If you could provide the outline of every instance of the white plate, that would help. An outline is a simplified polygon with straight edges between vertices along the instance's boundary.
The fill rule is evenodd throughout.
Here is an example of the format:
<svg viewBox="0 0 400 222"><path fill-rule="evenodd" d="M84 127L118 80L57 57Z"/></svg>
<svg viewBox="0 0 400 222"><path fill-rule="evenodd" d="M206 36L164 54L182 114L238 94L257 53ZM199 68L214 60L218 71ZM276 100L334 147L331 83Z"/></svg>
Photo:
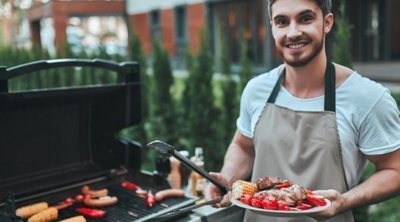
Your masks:
<svg viewBox="0 0 400 222"><path fill-rule="evenodd" d="M268 216L287 217L305 216L309 216L321 211L325 210L327 208L331 205L331 201L327 199L325 199L326 205L324 206L319 207L315 207L305 210L292 211L274 210L270 210L261 208L257 208L243 203L239 200L232 198L231 203L239 207L244 208L250 210L255 213L264 215Z"/></svg>

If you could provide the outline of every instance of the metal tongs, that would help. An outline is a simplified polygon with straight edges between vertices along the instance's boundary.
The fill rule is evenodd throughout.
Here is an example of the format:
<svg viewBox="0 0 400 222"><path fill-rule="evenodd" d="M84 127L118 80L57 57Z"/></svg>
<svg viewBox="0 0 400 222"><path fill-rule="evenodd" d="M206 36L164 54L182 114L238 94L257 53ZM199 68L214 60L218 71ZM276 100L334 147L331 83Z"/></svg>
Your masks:
<svg viewBox="0 0 400 222"><path fill-rule="evenodd" d="M226 194L227 190L225 186L215 179L207 172L203 169L199 167L190 160L184 156L179 153L173 146L159 140L155 140L147 144L147 147L155 148L158 151L163 154L168 154L173 156L179 160L193 170L198 173L211 182L219 188L221 192L221 197L220 197L203 202L199 204L179 209L163 214L158 217L157 221L166 219L170 219L188 212L192 210L203 206L220 202L222 200L222 196Z"/></svg>

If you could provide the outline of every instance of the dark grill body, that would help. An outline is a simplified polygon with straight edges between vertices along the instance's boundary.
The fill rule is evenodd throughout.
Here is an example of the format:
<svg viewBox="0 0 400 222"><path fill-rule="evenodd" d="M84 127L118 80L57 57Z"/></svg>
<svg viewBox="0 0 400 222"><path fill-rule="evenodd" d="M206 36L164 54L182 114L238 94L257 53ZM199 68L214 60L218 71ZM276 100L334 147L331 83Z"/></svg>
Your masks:
<svg viewBox="0 0 400 222"><path fill-rule="evenodd" d="M144 199L120 186L121 181L129 180L153 192L169 187L164 179L140 171L141 161L141 151L139 147L123 144L115 138L116 133L126 127L140 124L140 82L138 65L133 62L117 63L101 60L62 59L56 60L39 61L10 68L0 67L0 208L1 216L13 217L13 212L8 212L13 204L17 207L32 203L46 201L53 206L68 197L73 197L79 193L84 184L94 188L108 188L111 196L117 196L119 200L117 205L104 208L108 215L102 219L94 221L114 222L119 221L143 221L156 217L160 214L185 206L193 204L195 199L190 197L168 199L151 208L144 205ZM89 67L111 71L117 75L115 84L57 88L51 89L10 92L8 87L10 79L37 71L65 67ZM80 204L74 204L72 207L59 211L59 220L76 215L75 209ZM5 201L10 194L15 195L15 202Z"/></svg>

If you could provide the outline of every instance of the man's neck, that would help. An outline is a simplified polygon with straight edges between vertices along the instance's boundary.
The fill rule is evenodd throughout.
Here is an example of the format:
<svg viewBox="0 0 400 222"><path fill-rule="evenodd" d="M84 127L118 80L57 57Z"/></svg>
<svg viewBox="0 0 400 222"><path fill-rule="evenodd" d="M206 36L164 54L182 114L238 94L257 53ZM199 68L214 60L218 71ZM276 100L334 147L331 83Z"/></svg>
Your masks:
<svg viewBox="0 0 400 222"><path fill-rule="evenodd" d="M301 98L312 98L320 96L324 94L324 82L326 65L326 55L322 52L318 56L314 58L311 62L304 66L300 67L295 67L285 64L286 72L285 78L283 84L284 86L293 96Z"/></svg>

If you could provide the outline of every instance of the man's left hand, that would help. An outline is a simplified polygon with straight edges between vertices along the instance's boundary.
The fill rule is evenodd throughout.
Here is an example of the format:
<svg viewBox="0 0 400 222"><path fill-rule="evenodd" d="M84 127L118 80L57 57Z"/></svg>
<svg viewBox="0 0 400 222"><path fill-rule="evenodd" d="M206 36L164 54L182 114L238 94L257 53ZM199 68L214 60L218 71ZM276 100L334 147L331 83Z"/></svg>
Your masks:
<svg viewBox="0 0 400 222"><path fill-rule="evenodd" d="M331 201L331 206L330 206L326 209L313 215L312 217L319 221L327 220L328 219L342 212L345 200L342 194L341 195L338 191L332 189L328 190L316 190L312 193L323 196Z"/></svg>

